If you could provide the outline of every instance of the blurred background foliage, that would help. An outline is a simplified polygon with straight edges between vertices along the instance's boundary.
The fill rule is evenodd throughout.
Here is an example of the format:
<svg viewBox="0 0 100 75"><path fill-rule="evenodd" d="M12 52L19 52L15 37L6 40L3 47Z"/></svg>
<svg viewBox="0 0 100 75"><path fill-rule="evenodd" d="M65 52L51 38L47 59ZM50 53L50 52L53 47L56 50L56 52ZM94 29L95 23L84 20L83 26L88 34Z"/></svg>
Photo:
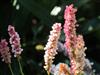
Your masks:
<svg viewBox="0 0 100 75"><path fill-rule="evenodd" d="M7 28L9 24L15 26L16 30L19 34L21 38L21 41L22 47L24 50L21 56L22 57L21 61L25 75L46 75L46 73L44 69L43 68L44 61L43 59L44 51L43 49L46 43L48 38L49 32L51 29L52 24L56 22L61 22L63 25L64 21L63 17L65 6L73 3L74 5L78 10L76 15L79 26L77 29L77 33L82 34L84 37L85 43L88 49L86 52L87 56L86 57L90 59L90 61L94 62L94 64L93 68L98 72L100 71L100 1L98 0L0 0L0 38L5 38L9 41L9 37L7 32ZM54 63L56 64L60 62L70 63L69 62L66 55L65 57L64 52L59 52L59 55L57 55ZM11 75L7 66L5 63L0 61L0 75ZM12 67L15 74L16 75L20 75L19 70L18 63L17 63L15 58L12 58ZM52 10L53 10L55 6L57 6L61 9L59 13L55 15L50 14ZM61 37L59 41L63 43L64 43L64 35L62 31Z"/></svg>

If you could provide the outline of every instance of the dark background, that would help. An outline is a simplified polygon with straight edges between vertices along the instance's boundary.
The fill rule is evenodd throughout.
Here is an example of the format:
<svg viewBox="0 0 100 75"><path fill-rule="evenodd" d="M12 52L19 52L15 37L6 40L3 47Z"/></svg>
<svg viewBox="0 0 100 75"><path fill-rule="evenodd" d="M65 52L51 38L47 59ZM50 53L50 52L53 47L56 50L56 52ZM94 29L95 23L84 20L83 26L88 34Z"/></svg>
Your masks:
<svg viewBox="0 0 100 75"><path fill-rule="evenodd" d="M16 31L18 32L21 38L21 43L22 47L24 50L21 56L22 57L21 62L25 75L46 75L46 73L44 69L43 68L44 61L43 58L44 52L43 48L40 48L39 45L43 46L41 47L45 46L46 43L48 38L49 32L51 29L52 24L56 22L61 22L62 24L64 23L63 14L66 5L69 5L73 3L74 5L78 10L76 15L79 26L77 29L77 33L82 34L84 37L85 43L87 48L88 48L86 52L87 58L92 62L94 62L93 70L94 68L98 73L100 70L100 30L100 1L98 0L17 0L17 2L14 6L13 4L15 0L0 0L0 39L5 38L8 40L9 40L8 31L7 33L7 28L9 24L15 26ZM8 66L4 62L0 61L0 75L11 75ZM60 62L64 62L66 63L68 61L66 56L64 56L64 54L59 52L59 55L57 55L54 63L56 64ZM20 75L19 73L19 69L18 64L15 58L12 57L12 67L15 74L16 75ZM60 6L61 8L61 12L56 16L54 16L50 15L51 10L56 6ZM60 42L64 43L64 35L62 31ZM19 10L15 10L18 5L20 6ZM35 48L38 47L39 49Z"/></svg>

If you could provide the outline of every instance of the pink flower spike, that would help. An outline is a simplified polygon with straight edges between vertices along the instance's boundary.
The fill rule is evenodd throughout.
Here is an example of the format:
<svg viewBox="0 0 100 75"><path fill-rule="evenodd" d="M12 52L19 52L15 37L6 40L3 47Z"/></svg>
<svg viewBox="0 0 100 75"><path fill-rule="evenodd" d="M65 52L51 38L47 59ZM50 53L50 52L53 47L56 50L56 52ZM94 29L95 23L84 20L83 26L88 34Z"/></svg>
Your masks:
<svg viewBox="0 0 100 75"><path fill-rule="evenodd" d="M65 40L65 46L71 62L71 73L74 75L83 74L84 72L84 68L86 64L85 61L86 57L85 59L85 50L86 50L84 42L83 37L82 35L77 35L76 32L76 21L77 23L75 14L77 10L78 9L73 8L73 5L69 5L68 7L67 5L64 13L65 24L64 22L64 31L66 39Z"/></svg>
<svg viewBox="0 0 100 75"><path fill-rule="evenodd" d="M77 42L75 42L77 37L76 34L76 27L75 29L76 23L76 19L75 15L76 9L73 8L73 5L69 5L71 6L66 6L66 8L64 14L65 23L64 24L64 31L66 39L64 40L66 41L65 44L66 49L69 51L68 54L71 54L70 50L71 52L70 48L74 48L76 43Z"/></svg>
<svg viewBox="0 0 100 75"><path fill-rule="evenodd" d="M57 55L57 51L55 50L59 49L57 47L58 40L60 36L60 32L62 27L61 28L61 23L55 23L52 27L52 31L50 31L50 35L47 43L45 48L43 49L46 50L45 53L44 58L45 66L44 67L46 71L47 69L47 72L50 72L51 67L53 62L53 58L54 60L56 53Z"/></svg>
<svg viewBox="0 0 100 75"><path fill-rule="evenodd" d="M10 37L9 41L11 45L12 49L13 54L14 52L14 57L18 57L21 53L23 50L21 47L19 34L16 32L14 27L10 25L8 27L8 32Z"/></svg>
<svg viewBox="0 0 100 75"><path fill-rule="evenodd" d="M7 46L8 44L6 40L7 39L2 39L0 43L0 50L1 56L3 59L2 60L6 62L4 63L11 63L11 55L9 51L9 47Z"/></svg>

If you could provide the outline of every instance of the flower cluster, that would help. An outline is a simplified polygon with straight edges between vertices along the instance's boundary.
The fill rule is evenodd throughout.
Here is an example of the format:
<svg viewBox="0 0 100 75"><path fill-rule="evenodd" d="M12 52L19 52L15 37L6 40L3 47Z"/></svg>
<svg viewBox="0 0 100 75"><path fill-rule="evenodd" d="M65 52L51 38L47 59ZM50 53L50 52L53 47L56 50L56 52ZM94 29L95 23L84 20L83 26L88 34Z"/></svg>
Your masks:
<svg viewBox="0 0 100 75"><path fill-rule="evenodd" d="M74 48L76 43L75 40L76 42L76 31L74 30L76 30L75 26L76 22L75 15L76 9L73 8L73 5L69 5L71 6L66 6L65 12L64 15L65 22L64 25L64 31L66 39L65 38L66 43L65 41L65 47L67 47L67 53L68 51L69 55L73 55L69 53L72 53L70 51L72 50L69 48Z"/></svg>
<svg viewBox="0 0 100 75"><path fill-rule="evenodd" d="M13 54L14 52L14 57L18 57L21 53L23 50L21 47L20 42L20 38L18 33L16 32L14 27L10 25L8 27L8 31L10 38L10 42L12 49Z"/></svg>
<svg viewBox="0 0 100 75"><path fill-rule="evenodd" d="M85 44L83 38L83 36L81 35L77 35L76 32L76 28L77 24L75 23L77 23L75 14L77 10L78 9L73 8L73 5L69 5L68 7L67 5L64 13L65 24L64 22L64 28L65 38L66 36L65 40L65 44L64 45L66 49L64 50L67 50L68 56L70 60L70 67L67 66L67 64L61 63L57 66L52 68L52 66L51 66L55 55L57 54L56 49L57 49L57 45L58 35L56 34L60 34L60 32L61 26L59 30L56 26L57 29L54 29L56 27L53 27L53 30L50 34L51 34L47 44L45 48L46 51L45 52L44 58L45 64L45 68L47 71L51 71L52 74L57 75L93 75L92 66L90 65L92 65L89 60L85 58L86 54L85 56L85 51L86 49ZM60 45L59 42L58 45Z"/></svg>
<svg viewBox="0 0 100 75"><path fill-rule="evenodd" d="M64 17L65 21L64 26L64 32L66 37L65 42L65 46L67 50L71 63L71 68L72 74L76 75L81 74L85 73L84 72L84 68L86 63L85 62L85 58L86 60L85 56L85 52L86 48L83 46L85 46L84 42L83 37L82 35L77 35L76 32L76 27L75 29L76 25L76 20L75 13L77 10L73 8L73 5L69 5L71 6L67 6L65 10Z"/></svg>
<svg viewBox="0 0 100 75"><path fill-rule="evenodd" d="M70 75L70 69L67 64L63 63L61 63L57 64L56 66L54 65L52 65L51 69L51 73L54 75Z"/></svg>
<svg viewBox="0 0 100 75"><path fill-rule="evenodd" d="M54 30L50 31L50 35L48 41L48 43L47 43L45 48L43 49L46 50L45 53L44 58L45 64L44 68L49 72L50 72L51 64L52 66L53 60L54 58L57 53L56 51L57 49L57 45L60 34L61 28L61 24L59 23L55 23L52 27L52 29Z"/></svg>
<svg viewBox="0 0 100 75"><path fill-rule="evenodd" d="M10 37L9 41L11 45L12 49L12 53L14 53L14 57L17 57L18 59L18 61L20 69L21 74L24 75L24 73L23 73L20 61L19 57L21 53L23 50L21 47L20 43L20 39L19 35L15 30L13 26L9 25L8 28L8 32ZM10 50L8 46L8 41L7 43L6 39L1 39L0 46L0 52L2 59L3 62L4 60L6 64L7 63L12 75L14 75L11 65L11 55Z"/></svg>
<svg viewBox="0 0 100 75"><path fill-rule="evenodd" d="M2 39L0 43L0 50L1 56L3 59L2 60L6 62L4 63L11 63L11 55L9 51L9 47L7 46L8 44L6 40L4 39Z"/></svg>

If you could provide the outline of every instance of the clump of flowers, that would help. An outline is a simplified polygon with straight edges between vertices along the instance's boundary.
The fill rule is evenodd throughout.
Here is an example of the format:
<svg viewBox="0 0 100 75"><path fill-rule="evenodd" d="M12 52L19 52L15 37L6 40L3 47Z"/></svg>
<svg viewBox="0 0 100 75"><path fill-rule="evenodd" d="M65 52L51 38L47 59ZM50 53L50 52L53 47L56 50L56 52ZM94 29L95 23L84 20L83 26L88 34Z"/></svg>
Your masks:
<svg viewBox="0 0 100 75"><path fill-rule="evenodd" d="M55 66L56 65L52 65L51 69L51 73L54 75L70 75L70 69L68 65L64 63L60 63L58 64Z"/></svg>
<svg viewBox="0 0 100 75"><path fill-rule="evenodd" d="M22 75L24 75L20 61L20 57L19 57L21 54L23 50L21 47L19 34L16 32L14 27L10 25L8 27L8 32L10 37L9 41L11 45L12 49L12 53L14 53L14 57L18 57L17 58L18 61L21 74Z"/></svg>
<svg viewBox="0 0 100 75"><path fill-rule="evenodd" d="M76 21L77 23L76 19L75 14L77 10L74 8L73 9L73 5L69 5L71 6L67 6L64 13L64 17L65 21L64 26L64 32L66 37L65 42L65 46L67 50L70 60L71 64L71 68L72 74L76 75L80 74L84 74L84 68L86 63L85 62L85 58L86 60L85 56L85 52L86 48L84 43L83 36L81 35L77 35L76 32L76 27L75 29L76 25Z"/></svg>
<svg viewBox="0 0 100 75"><path fill-rule="evenodd" d="M10 38L9 42L10 42L12 48L11 52L12 51L13 54L14 52L14 57L17 57L18 61L21 74L22 75L24 75L24 73L23 73L20 61L19 57L21 53L23 50L21 47L19 34L16 32L14 27L10 25L8 27L8 31ZM7 62L9 69L10 67L11 74L14 75L14 74L11 67L11 55L9 50L10 50L8 46L8 41L7 43L6 39L2 39L0 43L0 50L1 56L3 59L1 60L5 61L6 64Z"/></svg>
<svg viewBox="0 0 100 75"><path fill-rule="evenodd" d="M58 40L60 36L61 27L61 23L55 23L52 27L52 31L50 31L50 35L48 40L48 44L47 42L45 49L44 47L45 51L46 49L44 57L45 64L44 68L46 68L44 69L48 71L46 72L50 72L50 69L52 65L53 61L53 58L54 60L56 53L57 55L57 51L55 50L57 50L57 46Z"/></svg>
<svg viewBox="0 0 100 75"><path fill-rule="evenodd" d="M71 6L66 7L64 15L65 22L64 25L64 32L66 37L65 42L65 46L67 50L71 63L71 70L73 74L80 73L81 71L81 74L84 68L84 63L85 65L84 61L85 57L83 56L85 56L84 51L85 51L83 37L81 35L77 36L76 33L76 27L75 29L76 24L76 20L75 15L76 9L73 8L73 5L69 5Z"/></svg>
<svg viewBox="0 0 100 75"><path fill-rule="evenodd" d="M13 26L9 25L8 28L8 32L10 37L10 41L9 41L11 45L12 49L13 54L14 52L14 57L18 57L21 53L23 50L21 47L19 34L15 31L15 28Z"/></svg>
<svg viewBox="0 0 100 75"><path fill-rule="evenodd" d="M12 63L11 62L11 55L9 49L8 45L7 47L8 44L6 40L7 39L2 39L0 43L0 51L2 59L2 61L3 61L8 64Z"/></svg>
<svg viewBox="0 0 100 75"><path fill-rule="evenodd" d="M88 75L86 74L90 75L93 75L92 66L90 65L92 65L89 61L89 60L85 58L86 54L85 56L85 51L86 49L85 44L83 38L83 36L81 35L77 35L76 32L76 28L77 24L75 23L77 23L75 14L77 10L78 9L73 8L73 5L69 5L68 7L67 5L64 13L65 24L64 22L64 28L65 38L66 36L65 40L65 44L64 45L67 51L69 59L70 59L70 67L67 66L67 64L62 63L61 62L57 68L53 68L55 69L53 73L55 75ZM53 61L52 60L54 57L56 53L57 52L52 53L54 52L51 52L53 47L54 51L57 49L57 45L54 45L52 46L53 43L58 44L54 42L56 41L53 41L49 39L49 40L46 46L47 51L46 51L44 56L45 64L48 65L44 68L47 70L50 70L51 65ZM87 72L86 67L87 68L92 72L88 73ZM56 35L55 33L52 35Z"/></svg>

